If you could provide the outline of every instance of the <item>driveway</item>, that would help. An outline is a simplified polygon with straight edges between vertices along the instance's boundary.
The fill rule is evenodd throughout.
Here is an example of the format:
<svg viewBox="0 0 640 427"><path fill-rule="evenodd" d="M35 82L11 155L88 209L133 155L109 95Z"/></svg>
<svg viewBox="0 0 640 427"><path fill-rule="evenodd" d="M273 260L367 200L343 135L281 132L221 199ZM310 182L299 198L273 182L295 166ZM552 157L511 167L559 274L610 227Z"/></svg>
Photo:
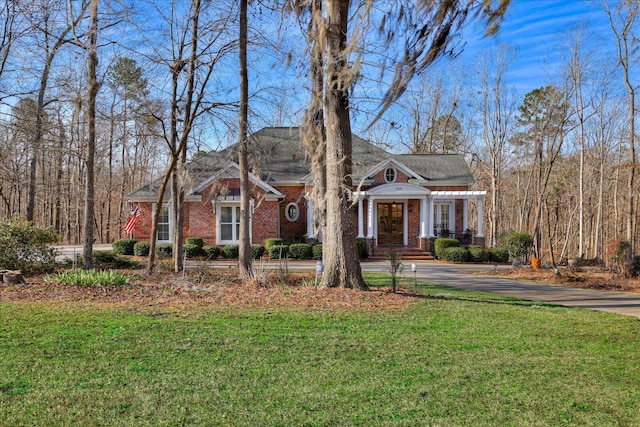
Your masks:
<svg viewBox="0 0 640 427"><path fill-rule="evenodd" d="M564 306L584 308L609 312L640 318L640 295L622 292L606 291L600 291L517 281L469 273L473 271L483 270L492 271L495 267L491 265L460 265L443 264L431 261L418 261L417 279L441 285L514 297L527 300L551 303ZM388 272L388 263L366 262L362 264L363 271ZM402 274L410 277L412 273L405 270ZM505 269L512 268L509 266L499 266L498 268Z"/></svg>

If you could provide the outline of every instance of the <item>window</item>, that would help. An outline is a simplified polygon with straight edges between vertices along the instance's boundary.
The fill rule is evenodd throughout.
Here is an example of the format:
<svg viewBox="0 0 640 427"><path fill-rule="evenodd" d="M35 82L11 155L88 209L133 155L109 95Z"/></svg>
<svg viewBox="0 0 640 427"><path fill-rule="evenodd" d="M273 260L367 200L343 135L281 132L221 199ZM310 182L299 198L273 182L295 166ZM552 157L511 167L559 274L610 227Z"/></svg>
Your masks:
<svg viewBox="0 0 640 427"><path fill-rule="evenodd" d="M220 241L233 242L238 241L239 237L240 215L240 206L222 206L219 211L220 213L219 222L220 232L218 240Z"/></svg>
<svg viewBox="0 0 640 427"><path fill-rule="evenodd" d="M388 182L395 182L396 176L396 172L395 168L391 167L388 167L385 171L385 181Z"/></svg>
<svg viewBox="0 0 640 427"><path fill-rule="evenodd" d="M299 217L299 209L297 204L295 203L290 203L286 206L285 213L286 219L292 222L296 221Z"/></svg>
<svg viewBox="0 0 640 427"><path fill-rule="evenodd" d="M450 223L450 211L451 203L438 203L434 205L434 226L435 230L438 234L444 231L445 234L452 232L452 226Z"/></svg>
<svg viewBox="0 0 640 427"><path fill-rule="evenodd" d="M171 237L170 232L170 218L169 209L166 205L161 208L158 224L157 240L161 242L166 242L170 241Z"/></svg>

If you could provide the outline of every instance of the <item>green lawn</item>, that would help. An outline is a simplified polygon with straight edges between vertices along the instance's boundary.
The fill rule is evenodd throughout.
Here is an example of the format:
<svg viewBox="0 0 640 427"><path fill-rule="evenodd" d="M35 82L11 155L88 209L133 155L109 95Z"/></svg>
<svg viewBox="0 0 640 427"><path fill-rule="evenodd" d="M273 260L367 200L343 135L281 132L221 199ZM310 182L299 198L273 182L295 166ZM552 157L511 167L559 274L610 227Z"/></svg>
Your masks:
<svg viewBox="0 0 640 427"><path fill-rule="evenodd" d="M194 310L190 312L152 314L130 311L0 303L0 426L73 425L138 426L219 425L242 426L421 426L559 426L636 426L640 424L640 320L591 311L539 305L482 294L424 285L421 290L441 298L423 299L407 309L371 312L266 310Z"/></svg>

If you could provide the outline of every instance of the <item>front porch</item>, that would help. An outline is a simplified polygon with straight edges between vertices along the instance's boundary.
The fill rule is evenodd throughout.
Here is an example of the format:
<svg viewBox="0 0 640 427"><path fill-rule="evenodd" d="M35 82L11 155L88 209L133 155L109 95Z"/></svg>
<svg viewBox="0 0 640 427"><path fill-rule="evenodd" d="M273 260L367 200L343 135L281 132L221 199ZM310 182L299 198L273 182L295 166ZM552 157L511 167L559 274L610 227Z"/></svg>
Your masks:
<svg viewBox="0 0 640 427"><path fill-rule="evenodd" d="M391 183L377 186L365 191L357 191L352 194L357 202L357 238L365 240L370 254L376 252L376 248L388 246L418 249L423 252L432 252L435 239L441 237L457 238L463 244L476 244L484 247L482 212L482 205L486 192L464 190L434 191L418 185L407 183ZM313 203L307 196L307 235L314 235ZM476 229L471 229L469 222L469 201L476 201Z"/></svg>

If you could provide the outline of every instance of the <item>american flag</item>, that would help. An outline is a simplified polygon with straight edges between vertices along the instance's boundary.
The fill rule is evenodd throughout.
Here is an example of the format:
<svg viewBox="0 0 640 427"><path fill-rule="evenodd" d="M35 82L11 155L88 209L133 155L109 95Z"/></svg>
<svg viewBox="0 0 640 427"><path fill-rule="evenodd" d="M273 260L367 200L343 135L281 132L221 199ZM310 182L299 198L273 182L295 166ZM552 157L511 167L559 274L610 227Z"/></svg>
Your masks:
<svg viewBox="0 0 640 427"><path fill-rule="evenodd" d="M136 222L138 217L141 215L141 212L139 204L138 205L132 212L130 217L125 226L125 232L130 235L133 231Z"/></svg>

